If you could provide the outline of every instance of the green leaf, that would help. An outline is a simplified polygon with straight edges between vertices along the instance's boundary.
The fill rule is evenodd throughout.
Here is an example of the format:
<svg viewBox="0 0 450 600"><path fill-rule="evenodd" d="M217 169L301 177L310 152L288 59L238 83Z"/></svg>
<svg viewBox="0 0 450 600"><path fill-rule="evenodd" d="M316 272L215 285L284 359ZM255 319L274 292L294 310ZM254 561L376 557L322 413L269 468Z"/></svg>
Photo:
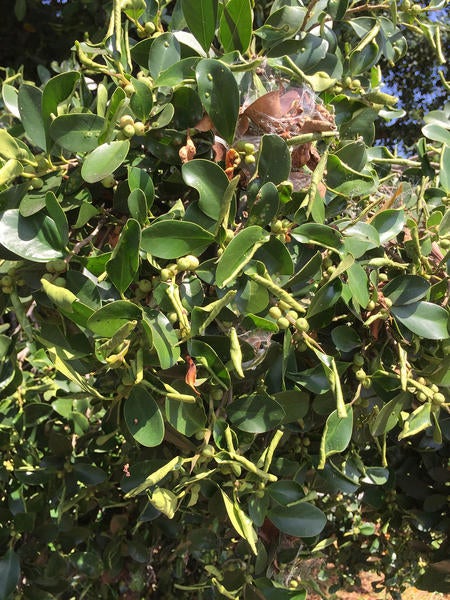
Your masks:
<svg viewBox="0 0 450 600"><path fill-rule="evenodd" d="M129 149L131 143L127 140L118 140L111 142L102 144L85 157L81 170L81 174L84 180L90 183L94 183L100 181L112 173L123 163L127 156Z"/></svg>
<svg viewBox="0 0 450 600"><path fill-rule="evenodd" d="M257 536L250 519L239 506L236 501L232 501L222 489L220 489L223 498L227 514L235 530L243 539L247 541L255 555L259 554L256 547Z"/></svg>
<svg viewBox="0 0 450 600"><path fill-rule="evenodd" d="M59 74L48 80L44 87L42 97L42 118L45 130L47 149L49 152L51 143L51 139L49 130L52 120L52 115L58 116L58 111L59 105L69 98L73 93L76 85L80 77L80 71L67 71Z"/></svg>
<svg viewBox="0 0 450 600"><path fill-rule="evenodd" d="M378 44L374 41L373 41L360 50L356 49L349 55L349 70L351 75L355 76L369 71L371 67L375 65L379 59L381 53Z"/></svg>
<svg viewBox="0 0 450 600"><path fill-rule="evenodd" d="M25 134L32 144L42 149L46 149L46 137L41 107L42 103L42 91L37 87L26 84L22 84L19 89L18 96L18 107L22 124L25 130Z"/></svg>
<svg viewBox="0 0 450 600"><path fill-rule="evenodd" d="M55 142L64 149L74 153L90 152L97 147L99 137L104 127L105 123L104 118L93 114L85 113L73 113L62 115L53 120L50 126L50 135Z"/></svg>
<svg viewBox="0 0 450 600"><path fill-rule="evenodd" d="M198 403L179 402L179 400L166 397L165 402L165 414L167 422L179 432L183 435L190 437L205 428L206 415L202 405Z"/></svg>
<svg viewBox="0 0 450 600"><path fill-rule="evenodd" d="M128 16L135 21L143 14L146 9L146 4L145 0L123 0L121 7L124 13Z"/></svg>
<svg viewBox="0 0 450 600"><path fill-rule="evenodd" d="M224 5L220 20L219 33L220 40L225 52L239 51L243 54L247 51L251 40L253 15L250 0L229 0Z"/></svg>
<svg viewBox="0 0 450 600"><path fill-rule="evenodd" d="M263 184L269 181L276 185L288 179L291 169L291 158L289 149L286 143L280 136L273 134L262 135L257 166L257 175ZM273 160L275 155L278 160Z"/></svg>
<svg viewBox="0 0 450 600"><path fill-rule="evenodd" d="M20 114L18 106L18 90L14 86L4 83L3 82L2 89L2 98L5 106L10 113L15 117L20 120Z"/></svg>
<svg viewBox="0 0 450 600"><path fill-rule="evenodd" d="M334 279L320 288L313 297L306 316L309 318L326 310L334 306L341 296L342 290L342 282L338 279Z"/></svg>
<svg viewBox="0 0 450 600"><path fill-rule="evenodd" d="M130 106L137 119L143 122L147 121L150 115L153 105L153 95L147 84L140 80L132 77L131 82L136 92L131 97L130 102Z"/></svg>
<svg viewBox="0 0 450 600"><path fill-rule="evenodd" d="M356 303L363 308L366 308L370 299L368 286L369 282L366 272L362 266L358 263L355 263L347 269L347 284L350 290L353 302Z"/></svg>
<svg viewBox="0 0 450 600"><path fill-rule="evenodd" d="M52 191L48 191L45 196L45 205L49 215L54 222L58 231L58 234L60 241L59 245L62 251L66 247L69 239L69 227L66 215L56 197Z"/></svg>
<svg viewBox="0 0 450 600"><path fill-rule="evenodd" d="M128 288L134 279L139 267L139 251L141 239L141 230L138 221L132 219L128 219L121 232L118 242L113 251L110 259L106 264L106 269L109 278L120 293L123 294Z"/></svg>
<svg viewBox="0 0 450 600"><path fill-rule="evenodd" d="M150 209L153 203L155 194L155 190L153 182L149 174L143 169L136 167L128 167L128 184L131 192L138 189L144 193L146 200L147 208Z"/></svg>
<svg viewBox="0 0 450 600"><path fill-rule="evenodd" d="M390 431L397 425L401 411L405 409L410 402L410 395L406 392L402 392L396 396L382 407L380 411L376 416L370 427L371 433L374 436L384 435Z"/></svg>
<svg viewBox="0 0 450 600"><path fill-rule="evenodd" d="M331 333L332 340L338 350L345 353L350 352L355 349L361 347L362 342L356 330L350 326L346 325L342 325L334 328Z"/></svg>
<svg viewBox="0 0 450 600"><path fill-rule="evenodd" d="M283 506L287 506L302 499L305 495L300 484L295 481L289 480L282 480L275 482L268 487L268 492L271 498L272 498L279 504Z"/></svg>
<svg viewBox="0 0 450 600"><path fill-rule="evenodd" d="M0 171L0 186L11 183L15 179L22 174L23 168L22 164L18 160L14 159L9 159L1 166Z"/></svg>
<svg viewBox="0 0 450 600"><path fill-rule="evenodd" d="M262 433L275 429L281 423L285 416L284 410L278 403L266 393L255 393L249 396L238 398L231 403L228 408L228 419L240 430L255 434Z"/></svg>
<svg viewBox="0 0 450 600"><path fill-rule="evenodd" d="M0 600L7 600L14 591L19 582L20 576L20 561L18 555L10 548L0 560Z"/></svg>
<svg viewBox="0 0 450 600"><path fill-rule="evenodd" d="M379 232L380 241L382 245L394 238L402 231L405 223L405 212L401 209L389 209L377 213L371 222L373 226Z"/></svg>
<svg viewBox="0 0 450 600"><path fill-rule="evenodd" d="M155 86L162 87L162 86L173 87L178 85L186 79L193 79L195 76L195 69L200 59L199 57L187 57L172 65L160 73L155 82ZM190 89L188 88L179 88L182 89Z"/></svg>
<svg viewBox="0 0 450 600"><path fill-rule="evenodd" d="M444 308L429 302L422 301L399 306L396 305L392 306L391 311L395 318L408 329L417 335L426 339L440 340L449 338L450 336L448 325L449 321L449 314Z"/></svg>
<svg viewBox="0 0 450 600"><path fill-rule="evenodd" d="M439 125L432 123L433 124L428 124L422 127L422 133L429 139L445 144L446 146L450 146L450 132Z"/></svg>
<svg viewBox="0 0 450 600"><path fill-rule="evenodd" d="M205 109L212 121L218 132L228 143L232 143L234 137L239 111L240 103L238 86L233 74L227 66L218 60L212 59L202 59L198 64L196 68L196 76L199 96Z"/></svg>
<svg viewBox="0 0 450 600"><path fill-rule="evenodd" d="M155 79L164 71L173 65L179 62L181 58L181 54L180 45L176 37L171 33L164 33L154 40L150 48L148 66L151 76Z"/></svg>
<svg viewBox="0 0 450 600"><path fill-rule="evenodd" d="M141 309L135 304L126 300L119 300L107 304L93 314L88 320L88 327L96 334L102 337L111 338L119 329L130 321L140 321L142 317Z"/></svg>
<svg viewBox="0 0 450 600"><path fill-rule="evenodd" d="M222 168L212 161L201 159L197 159L186 162L182 167L182 176L185 183L197 190L199 197L198 204L200 208L206 215L215 220L219 219L221 213L224 197L229 184L228 178Z"/></svg>
<svg viewBox="0 0 450 600"><path fill-rule="evenodd" d="M144 250L154 256L167 259L172 259L191 254L198 256L214 241L214 236L210 233L198 225L187 221L163 220L154 223L142 231L142 240L141 245Z"/></svg>
<svg viewBox="0 0 450 600"><path fill-rule="evenodd" d="M41 213L38 213L26 218L21 216L18 209L9 209L0 214L0 238L2 245L15 254L23 258L33 262L46 262L52 259L61 257L62 255L60 248L55 248L48 240L46 234L48 231L46 227L49 217ZM54 220L50 221L54 224Z"/></svg>
<svg viewBox="0 0 450 600"><path fill-rule="evenodd" d="M339 417L337 410L333 411L328 417L323 431L320 448L320 462L318 468L323 470L327 458L334 454L343 452L347 447L350 442L353 428L353 410L351 405L347 405L347 417Z"/></svg>
<svg viewBox="0 0 450 600"><path fill-rule="evenodd" d="M383 295L391 300L394 306L400 306L414 303L423 298L428 292L430 288L430 283L422 277L417 275L400 275L388 282L383 289Z"/></svg>
<svg viewBox="0 0 450 600"><path fill-rule="evenodd" d="M174 330L172 325L163 313L155 309L145 309L143 315L143 321L144 329L148 328L153 347L157 353L161 369L167 369L176 364L180 356L180 348L178 344L179 340Z"/></svg>
<svg viewBox="0 0 450 600"><path fill-rule="evenodd" d="M273 277L281 275L293 275L294 267L292 259L288 249L284 243L276 237L272 235L267 243L263 244L255 253L254 258L264 264L269 274Z"/></svg>
<svg viewBox="0 0 450 600"><path fill-rule="evenodd" d="M398 435L398 440L401 440L416 434L426 429L431 426L431 402L427 402L420 406L409 415L403 424L403 431Z"/></svg>
<svg viewBox="0 0 450 600"><path fill-rule="evenodd" d="M440 163L440 171L439 176L440 186L444 189L447 194L450 194L450 146L445 146L442 151Z"/></svg>
<svg viewBox="0 0 450 600"><path fill-rule="evenodd" d="M229 372L213 348L205 342L195 339L191 339L188 344L188 353L199 363L208 370L209 373L212 377L223 388L228 390L231 386L231 382Z"/></svg>
<svg viewBox="0 0 450 600"><path fill-rule="evenodd" d="M137 442L146 447L154 447L159 445L163 441L164 435L164 422L159 408L155 400L143 385L134 385L128 397L125 399L123 408L124 414L124 419L130 433Z"/></svg>
<svg viewBox="0 0 450 600"><path fill-rule="evenodd" d="M258 226L254 225L246 228L239 232L231 241L225 249L219 260L216 271L216 285L221 288L225 286L236 278L255 254L258 248L269 241L270 235L265 230Z"/></svg>
<svg viewBox="0 0 450 600"><path fill-rule="evenodd" d="M17 142L17 140L4 129L0 129L0 157L7 159L22 159L22 149Z"/></svg>
<svg viewBox="0 0 450 600"><path fill-rule="evenodd" d="M378 181L375 174L371 175L351 169L349 166L342 162L338 156L329 154L327 162L327 177L326 181L327 187L336 193L348 196L366 196L373 192L377 189Z"/></svg>
<svg viewBox="0 0 450 600"><path fill-rule="evenodd" d="M263 48L270 48L282 41L293 37L298 31L302 25L306 12L306 8L297 6L284 6L277 10L272 12L262 27L261 27L254 32L257 36L261 38L263 43Z"/></svg>
<svg viewBox="0 0 450 600"><path fill-rule="evenodd" d="M309 538L319 535L325 527L327 520L325 515L318 507L306 502L298 502L290 506L286 506L278 505L269 510L268 517L273 524L282 532L295 537L300 537Z"/></svg>
<svg viewBox="0 0 450 600"><path fill-rule="evenodd" d="M342 246L342 235L336 230L326 225L314 223L307 223L295 228L291 232L292 237L298 241L307 244L313 243L335 250L340 250Z"/></svg>
<svg viewBox="0 0 450 600"><path fill-rule="evenodd" d="M250 225L258 225L262 227L267 226L278 213L279 203L280 205L278 191L273 182L266 182L260 189L257 194L255 199L252 204L249 212L248 223Z"/></svg>
<svg viewBox="0 0 450 600"><path fill-rule="evenodd" d="M215 34L218 11L218 0L182 0L181 4L183 15L190 30L201 45L204 51L208 52Z"/></svg>

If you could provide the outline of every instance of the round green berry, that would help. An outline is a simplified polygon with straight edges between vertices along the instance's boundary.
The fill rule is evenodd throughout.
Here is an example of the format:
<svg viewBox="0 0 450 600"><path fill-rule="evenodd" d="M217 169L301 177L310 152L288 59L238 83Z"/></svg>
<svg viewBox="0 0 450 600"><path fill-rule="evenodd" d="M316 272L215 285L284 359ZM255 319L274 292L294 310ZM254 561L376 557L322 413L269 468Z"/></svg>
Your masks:
<svg viewBox="0 0 450 600"><path fill-rule="evenodd" d="M295 321L295 325L296 329L300 332L308 332L310 328L309 324L306 318L300 317Z"/></svg>
<svg viewBox="0 0 450 600"><path fill-rule="evenodd" d="M128 114L124 114L120 119L119 124L122 129L128 125L134 125L134 120L132 116Z"/></svg>
<svg viewBox="0 0 450 600"><path fill-rule="evenodd" d="M186 256L178 258L177 263L177 269L180 271L194 271L200 265L198 258L192 255L186 255Z"/></svg>
<svg viewBox="0 0 450 600"><path fill-rule="evenodd" d="M107 189L115 187L116 181L113 175L111 174L101 180L101 185Z"/></svg>
<svg viewBox="0 0 450 600"><path fill-rule="evenodd" d="M134 124L134 130L136 135L141 136L145 134L145 130L146 130L144 123L143 123L140 121L136 121Z"/></svg>
<svg viewBox="0 0 450 600"><path fill-rule="evenodd" d="M134 125L130 124L129 124L122 128L122 130L123 134L128 138L130 138L134 136L135 134L135 129Z"/></svg>
<svg viewBox="0 0 450 600"><path fill-rule="evenodd" d="M289 328L290 324L289 320L285 317L279 317L277 321L277 326L278 326L280 330L285 330Z"/></svg>
<svg viewBox="0 0 450 600"><path fill-rule="evenodd" d="M144 29L147 35L150 36L156 31L156 27L154 23L150 21L149 21L144 24Z"/></svg>
<svg viewBox="0 0 450 600"><path fill-rule="evenodd" d="M277 319L279 319L281 316L282 318L282 312L278 306L271 306L269 310L269 314L272 318Z"/></svg>
<svg viewBox="0 0 450 600"><path fill-rule="evenodd" d="M33 177L30 182L32 188L37 190L42 188L44 184L43 180L39 177Z"/></svg>
<svg viewBox="0 0 450 600"><path fill-rule="evenodd" d="M143 279L138 282L138 286L139 290L145 293L149 293L152 289L152 282L149 280L147 279Z"/></svg>

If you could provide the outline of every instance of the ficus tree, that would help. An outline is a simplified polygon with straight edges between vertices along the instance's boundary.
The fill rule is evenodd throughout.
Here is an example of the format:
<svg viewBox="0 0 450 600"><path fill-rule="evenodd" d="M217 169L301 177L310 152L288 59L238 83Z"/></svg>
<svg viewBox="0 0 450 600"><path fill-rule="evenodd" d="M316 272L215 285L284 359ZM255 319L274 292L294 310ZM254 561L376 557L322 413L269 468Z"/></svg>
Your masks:
<svg viewBox="0 0 450 600"><path fill-rule="evenodd" d="M444 592L446 582L435 575L446 552L450 361L448 286L450 231L450 104L427 115L415 159L400 157L375 142L375 123L400 116L394 97L382 91L381 59L394 63L408 52L402 30L414 23L439 43L439 32L427 15L441 4L433 0L428 7L387 1L373 6L345 0L251 2L247 0L115 0L102 42L74 41L72 56L39 85L7 67L3 73L0 142L1 367L0 372L1 523L0 598L186 598L305 599L308 590L322 590L304 564L333 562L341 586L369 560L393 594L418 577Z"/></svg>

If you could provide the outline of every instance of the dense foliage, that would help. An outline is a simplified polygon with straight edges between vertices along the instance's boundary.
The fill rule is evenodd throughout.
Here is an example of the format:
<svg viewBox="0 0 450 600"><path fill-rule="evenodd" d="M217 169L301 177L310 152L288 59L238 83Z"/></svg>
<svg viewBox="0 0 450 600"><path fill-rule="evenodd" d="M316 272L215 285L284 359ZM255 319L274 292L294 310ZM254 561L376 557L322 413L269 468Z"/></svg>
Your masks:
<svg viewBox="0 0 450 600"><path fill-rule="evenodd" d="M425 116L422 138L416 143L417 160L405 159L376 144L375 122L396 117L395 98L382 92L381 60L397 61L408 52L402 30L413 22L428 27L427 8L395 3L368 6L341 0L252 2L248 0L115 0L104 41L76 41L71 60L54 66L55 74L37 86L9 67L4 70L0 139L1 368L0 373L0 543L7 550L0 559L0 598L187 598L304 599L333 562L343 586L368 560L394 595L409 581L443 571L441 562L446 556L450 362L448 283L450 235L450 104ZM435 589L446 590L445 574L431 577Z"/></svg>

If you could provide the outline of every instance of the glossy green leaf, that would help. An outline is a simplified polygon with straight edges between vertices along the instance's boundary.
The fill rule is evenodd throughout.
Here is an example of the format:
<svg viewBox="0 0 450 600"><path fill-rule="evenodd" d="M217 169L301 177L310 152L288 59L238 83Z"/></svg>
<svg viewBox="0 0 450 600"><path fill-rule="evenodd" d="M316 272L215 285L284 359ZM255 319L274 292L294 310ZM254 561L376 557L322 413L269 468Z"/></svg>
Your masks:
<svg viewBox="0 0 450 600"><path fill-rule="evenodd" d="M288 179L291 169L291 159L289 149L285 141L280 136L273 134L267 134L262 136L257 166L257 174L263 184L269 181L276 185ZM278 160L273 160L275 155Z"/></svg>
<svg viewBox="0 0 450 600"><path fill-rule="evenodd" d="M235 427L243 431L251 433L262 433L276 428L282 421L285 415L281 406L266 393L256 393L249 396L236 399L228 406L228 417Z"/></svg>
<svg viewBox="0 0 450 600"><path fill-rule="evenodd" d="M196 159L185 163L182 167L182 176L185 183L197 190L199 197L198 205L205 214L214 220L218 220L220 215L225 194L229 184L228 178L222 168L212 161L201 159Z"/></svg>
<svg viewBox="0 0 450 600"><path fill-rule="evenodd" d="M76 71L68 71L59 74L48 80L44 87L42 97L42 117L46 134L47 145L50 150L51 139L49 131L52 120L52 115L58 116L58 107L71 96L80 77L80 72Z"/></svg>
<svg viewBox="0 0 450 600"><path fill-rule="evenodd" d="M34 86L26 84L22 84L19 89L18 96L18 107L22 124L25 130L25 134L32 144L42 149L46 149L46 141L44 124L41 107L42 103L42 91L38 88Z"/></svg>
<svg viewBox="0 0 450 600"><path fill-rule="evenodd" d="M408 416L404 422L402 431L397 438L401 440L417 434L431 426L431 403L428 402L421 405Z"/></svg>
<svg viewBox="0 0 450 600"><path fill-rule="evenodd" d="M201 45L204 51L208 52L210 46L215 34L218 12L218 0L182 0L181 4L183 15L190 30Z"/></svg>
<svg viewBox="0 0 450 600"><path fill-rule="evenodd" d="M440 172L439 176L440 184L447 194L450 194L450 146L445 146L442 151L440 163Z"/></svg>
<svg viewBox="0 0 450 600"><path fill-rule="evenodd" d="M363 308L366 308L370 300L369 291L369 281L365 270L359 263L355 263L347 269L347 284L350 290L352 298L352 301Z"/></svg>
<svg viewBox="0 0 450 600"><path fill-rule="evenodd" d="M163 313L155 309L145 309L143 315L143 324L149 329L154 350L156 351L161 369L167 369L176 364L180 356L180 348L178 344L178 338L174 330L172 325Z"/></svg>
<svg viewBox="0 0 450 600"><path fill-rule="evenodd" d="M0 129L0 157L7 159L22 159L22 149L15 138L6 131L6 129Z"/></svg>
<svg viewBox="0 0 450 600"><path fill-rule="evenodd" d="M428 292L430 288L430 283L423 277L416 275L400 275L388 282L383 289L383 295L389 298L392 302L394 306L399 306L414 303L423 298Z"/></svg>
<svg viewBox="0 0 450 600"><path fill-rule="evenodd" d="M225 249L219 260L216 271L216 283L218 287L224 287L238 276L254 255L260 246L268 242L270 238L269 234L259 226L253 225L242 230L234 237Z"/></svg>
<svg viewBox="0 0 450 600"><path fill-rule="evenodd" d="M272 277L282 275L292 275L294 270L293 262L290 254L285 244L275 236L271 236L268 242L262 245L255 253L254 258L264 264L268 272Z"/></svg>
<svg viewBox="0 0 450 600"><path fill-rule="evenodd" d="M231 385L231 381L229 373L227 369L213 348L203 341L193 339L189 341L188 348L189 354L200 364L207 369L209 373L213 378L218 383L225 389L229 389Z"/></svg>
<svg viewBox="0 0 450 600"><path fill-rule="evenodd" d="M159 258L172 259L189 254L197 256L201 254L214 240L214 236L198 225L194 223L186 221L163 220L154 223L142 231L142 248L147 252Z"/></svg>
<svg viewBox="0 0 450 600"><path fill-rule="evenodd" d="M395 318L408 329L417 335L426 339L439 340L450 338L449 327L449 312L442 307L429 302L421 301L399 306L396 305L392 306L391 311Z"/></svg>
<svg viewBox="0 0 450 600"><path fill-rule="evenodd" d="M339 279L335 279L321 287L314 295L307 311L307 319L326 310L334 306L341 296L342 288L342 283Z"/></svg>
<svg viewBox="0 0 450 600"><path fill-rule="evenodd" d="M300 484L295 481L289 480L280 480L275 482L268 487L268 492L271 498L272 498L279 504L283 506L287 506L304 498L304 493Z"/></svg>
<svg viewBox="0 0 450 600"><path fill-rule="evenodd" d="M373 41L361 50L356 49L350 54L349 61L349 70L352 76L355 76L368 71L371 67L377 63L381 53L378 44L374 41Z"/></svg>
<svg viewBox="0 0 450 600"><path fill-rule="evenodd" d="M154 200L155 192L154 185L152 180L149 174L143 169L136 167L128 167L128 184L131 192L137 189L142 190L145 196L147 207L151 208Z"/></svg>
<svg viewBox="0 0 450 600"><path fill-rule="evenodd" d="M202 430L205 426L206 417L204 409L202 405L198 403L179 402L179 400L165 397L165 416L168 423L183 435L189 437Z"/></svg>
<svg viewBox="0 0 450 600"><path fill-rule="evenodd" d="M231 52L236 50L244 54L247 50L251 40L253 15L250 0L229 0L224 4L220 20L219 31L220 40L225 52Z"/></svg>
<svg viewBox="0 0 450 600"><path fill-rule="evenodd" d="M281 505L275 506L268 512L268 517L273 524L282 532L295 537L302 537L309 538L320 534L324 528L327 520L325 515L318 507L306 502L298 502L290 506L283 506Z"/></svg>
<svg viewBox="0 0 450 600"><path fill-rule="evenodd" d="M64 249L67 245L69 238L69 227L66 215L53 192L50 191L45 194L45 203L46 209L49 215L54 222L58 231L61 249Z"/></svg>
<svg viewBox="0 0 450 600"><path fill-rule="evenodd" d="M20 560L18 555L10 548L0 560L0 600L8 600L11 596L19 582L20 576Z"/></svg>
<svg viewBox="0 0 450 600"><path fill-rule="evenodd" d="M342 235L336 230L326 225L314 223L307 223L293 229L292 229L291 234L294 239L300 242L307 244L314 243L335 250L340 250L342 246Z"/></svg>
<svg viewBox="0 0 450 600"><path fill-rule="evenodd" d="M131 82L134 88L135 92L131 97L130 102L130 106L137 119L143 122L147 121L150 115L153 105L153 98L152 91L147 84L140 80L132 77Z"/></svg>
<svg viewBox="0 0 450 600"><path fill-rule="evenodd" d="M81 169L81 174L84 180L90 183L94 183L100 181L115 171L125 160L129 151L130 143L128 140L119 140L103 144L86 156Z"/></svg>
<svg viewBox="0 0 450 600"><path fill-rule="evenodd" d="M195 79L195 70L200 58L198 57L189 57L181 60L161 72L155 81L155 85L160 87L162 86L173 87L188 79Z"/></svg>
<svg viewBox="0 0 450 600"><path fill-rule="evenodd" d="M150 48L148 66L151 76L155 79L164 71L173 65L179 62L181 58L180 44L176 38L172 33L164 33L154 40Z"/></svg>
<svg viewBox="0 0 450 600"><path fill-rule="evenodd" d="M334 454L343 452L347 447L351 439L353 428L353 409L349 404L346 408L347 412L347 417L339 417L337 410L333 411L328 417L323 431L320 448L320 458L319 469L323 469L327 458Z"/></svg>
<svg viewBox="0 0 450 600"><path fill-rule="evenodd" d="M329 155L327 162L327 175L326 184L331 190L342 195L359 196L366 196L377 189L378 181L375 175L371 175L354 170L340 160L339 156L333 155Z"/></svg>
<svg viewBox="0 0 450 600"><path fill-rule="evenodd" d="M379 233L380 240L383 245L387 242L396 237L403 229L405 222L405 212L401 209L387 209L376 214L371 223Z"/></svg>
<svg viewBox="0 0 450 600"><path fill-rule="evenodd" d="M334 328L331 332L331 337L333 342L338 350L345 353L350 352L355 349L361 347L362 342L356 330L349 326L345 325L341 325Z"/></svg>
<svg viewBox="0 0 450 600"><path fill-rule="evenodd" d="M121 232L118 242L113 251L110 259L106 264L106 269L109 278L122 295L126 291L134 279L139 267L139 251L141 239L141 231L139 223L134 219L128 219Z"/></svg>
<svg viewBox="0 0 450 600"><path fill-rule="evenodd" d="M422 127L422 133L428 138L434 141L440 142L445 144L446 146L450 146L450 132L439 125L432 123L433 124L428 124Z"/></svg>
<svg viewBox="0 0 450 600"><path fill-rule="evenodd" d="M7 83L3 83L2 88L2 98L5 106L10 113L15 117L20 120L20 114L18 106L18 90L13 86Z"/></svg>
<svg viewBox="0 0 450 600"><path fill-rule="evenodd" d="M2 245L15 254L25 259L35 262L46 262L52 259L62 257L61 248L55 248L48 240L46 224L50 219L41 212L26 218L22 217L17 209L11 209L0 213L0 237Z"/></svg>
<svg viewBox="0 0 450 600"><path fill-rule="evenodd" d="M171 490L163 488L156 488L152 493L149 501L158 511L164 515L169 519L171 519L174 517L178 504L178 498Z"/></svg>
<svg viewBox="0 0 450 600"><path fill-rule="evenodd" d="M50 136L57 144L66 150L76 153L90 152L96 148L98 144L99 137L104 127L105 121L102 117L93 114L85 113L72 113L59 116L51 122L50 129Z"/></svg>
<svg viewBox="0 0 450 600"><path fill-rule="evenodd" d="M239 111L240 102L238 86L232 73L227 66L218 60L210 59L202 59L198 64L196 68L196 76L199 96L205 109L212 121L219 134L230 144L234 137Z"/></svg>
<svg viewBox="0 0 450 600"><path fill-rule="evenodd" d="M94 313L88 320L88 327L96 334L100 336L109 338L113 336L119 329L130 321L139 321L142 317L141 309L135 304L126 300L118 300L105 305Z"/></svg>
<svg viewBox="0 0 450 600"><path fill-rule="evenodd" d="M144 224L148 217L148 210L146 197L144 192L141 189L137 188L130 192L127 201L128 207L131 217L137 221L140 225Z"/></svg>
<svg viewBox="0 0 450 600"><path fill-rule="evenodd" d="M261 27L254 32L257 36L261 38L265 48L269 48L282 41L293 37L301 27L306 13L306 8L297 6L284 6L270 15L262 27Z"/></svg>
<svg viewBox="0 0 450 600"><path fill-rule="evenodd" d="M8 159L0 168L0 186L11 183L15 179L22 174L23 170L23 166L18 160L14 159Z"/></svg>
<svg viewBox="0 0 450 600"><path fill-rule="evenodd" d="M164 437L164 422L159 408L152 396L142 384L133 387L128 397L125 399L123 409L125 422L133 438L140 444L147 447L154 447L159 445L162 441Z"/></svg>
<svg viewBox="0 0 450 600"><path fill-rule="evenodd" d="M410 395L406 392L402 392L396 396L382 407L380 411L376 416L370 427L373 436L378 436L383 435L389 432L397 425L401 411L405 409L410 402Z"/></svg>
<svg viewBox="0 0 450 600"><path fill-rule="evenodd" d="M278 191L274 183L269 181L262 186L258 192L255 199L252 204L249 212L248 223L250 225L257 225L264 227L268 225L277 214L279 207L279 198Z"/></svg>
<svg viewBox="0 0 450 600"><path fill-rule="evenodd" d="M128 16L133 20L137 20L144 12L146 8L146 4L145 0L123 0L121 8L125 13Z"/></svg>

